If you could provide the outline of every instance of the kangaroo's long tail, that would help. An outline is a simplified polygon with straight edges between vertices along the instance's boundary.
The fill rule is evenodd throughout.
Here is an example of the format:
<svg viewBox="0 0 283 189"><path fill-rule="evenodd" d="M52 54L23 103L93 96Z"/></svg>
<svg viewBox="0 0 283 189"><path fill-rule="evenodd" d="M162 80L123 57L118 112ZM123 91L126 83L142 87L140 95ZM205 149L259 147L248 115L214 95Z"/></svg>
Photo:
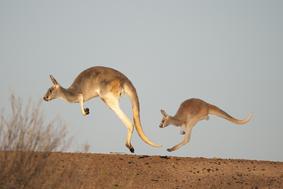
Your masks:
<svg viewBox="0 0 283 189"><path fill-rule="evenodd" d="M252 114L250 114L244 119L240 120L233 117L221 109L214 105L209 104L209 114L215 115L223 118L231 122L236 124L241 125L248 123L252 118Z"/></svg>
<svg viewBox="0 0 283 189"><path fill-rule="evenodd" d="M138 134L143 141L149 145L155 147L161 147L161 145L157 144L156 144L149 139L145 134L142 128L140 118L140 108L139 101L136 90L132 83L129 80L124 86L125 93L130 97L132 106L133 115L134 125L138 133Z"/></svg>

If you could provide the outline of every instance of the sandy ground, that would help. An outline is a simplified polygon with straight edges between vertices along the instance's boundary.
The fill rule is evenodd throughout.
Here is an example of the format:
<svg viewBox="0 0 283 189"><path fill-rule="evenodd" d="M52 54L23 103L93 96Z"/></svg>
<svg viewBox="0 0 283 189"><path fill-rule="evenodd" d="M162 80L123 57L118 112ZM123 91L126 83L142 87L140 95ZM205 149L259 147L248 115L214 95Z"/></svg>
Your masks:
<svg viewBox="0 0 283 189"><path fill-rule="evenodd" d="M194 158L187 158L155 156L138 156L115 154L75 154L53 153L48 163L49 167L45 172L46 178L54 177L59 178L62 183L61 188L64 188L64 182L68 182L70 178L77 184L74 188L81 188L86 189L101 188L146 189L150 188L157 189L164 189L168 188L172 189L195 188L227 188L231 189L248 188L283 188L283 162L254 161L246 160L232 160L216 159ZM71 175L62 173L64 169L73 170Z"/></svg>

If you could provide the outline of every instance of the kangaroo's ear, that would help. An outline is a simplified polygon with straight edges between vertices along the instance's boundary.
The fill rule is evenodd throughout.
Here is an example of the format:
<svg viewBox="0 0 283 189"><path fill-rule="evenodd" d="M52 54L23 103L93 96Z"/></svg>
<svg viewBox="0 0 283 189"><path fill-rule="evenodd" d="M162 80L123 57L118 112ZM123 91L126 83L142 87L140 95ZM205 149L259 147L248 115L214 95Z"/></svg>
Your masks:
<svg viewBox="0 0 283 189"><path fill-rule="evenodd" d="M59 85L59 84L56 80L51 74L50 77L50 78L53 84L55 85Z"/></svg>
<svg viewBox="0 0 283 189"><path fill-rule="evenodd" d="M169 115L162 109L160 110L162 115L166 117Z"/></svg>

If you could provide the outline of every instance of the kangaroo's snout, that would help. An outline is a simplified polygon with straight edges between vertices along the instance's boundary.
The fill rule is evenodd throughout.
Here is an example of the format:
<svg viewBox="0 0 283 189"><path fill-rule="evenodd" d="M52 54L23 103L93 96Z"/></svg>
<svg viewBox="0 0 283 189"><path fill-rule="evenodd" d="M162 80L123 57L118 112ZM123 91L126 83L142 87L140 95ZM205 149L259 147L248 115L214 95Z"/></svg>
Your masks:
<svg viewBox="0 0 283 189"><path fill-rule="evenodd" d="M164 122L166 121L162 120L159 126L160 128L164 128L165 127Z"/></svg>
<svg viewBox="0 0 283 189"><path fill-rule="evenodd" d="M44 101L48 101L48 99L45 95L43 98Z"/></svg>

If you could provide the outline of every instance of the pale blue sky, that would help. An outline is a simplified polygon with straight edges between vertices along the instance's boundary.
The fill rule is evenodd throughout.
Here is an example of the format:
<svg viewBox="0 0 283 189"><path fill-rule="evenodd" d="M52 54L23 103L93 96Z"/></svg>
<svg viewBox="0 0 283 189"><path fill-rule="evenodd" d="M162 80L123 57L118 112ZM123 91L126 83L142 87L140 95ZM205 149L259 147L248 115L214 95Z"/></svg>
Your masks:
<svg viewBox="0 0 283 189"><path fill-rule="evenodd" d="M161 149L152 148L142 142L135 132L132 142L137 154L214 157L274 160L283 161L282 140L283 127L282 123L283 69L283 2L278 0L192 1L170 1L166 0L124 1L78 1L0 0L0 68L1 108L9 109L8 102L10 93L13 92L27 101L31 97L35 102L40 100L50 85L49 74L53 74L64 87L68 87L79 73L88 67L100 65L116 68L129 77L137 88L141 106L141 117L145 133L154 141L163 145ZM81 145L87 142L91 145L91 151L97 153L120 152L129 153L124 144L126 129L114 114L98 98L87 103L92 115L86 118L81 115L78 104L68 104L59 100L42 104L47 117L53 118L58 115L67 122L70 133L74 138L73 150L79 149ZM161 117L159 110L163 107L169 114L174 114L181 102L192 97L201 98L220 107L235 117L244 118L249 111L256 116L247 126L239 127L220 118L213 117L208 121L200 122L193 130L191 142L176 152L168 153L165 149L174 145L183 139L176 127L162 129L158 128ZM128 98L122 98L122 107L131 116Z"/></svg>

